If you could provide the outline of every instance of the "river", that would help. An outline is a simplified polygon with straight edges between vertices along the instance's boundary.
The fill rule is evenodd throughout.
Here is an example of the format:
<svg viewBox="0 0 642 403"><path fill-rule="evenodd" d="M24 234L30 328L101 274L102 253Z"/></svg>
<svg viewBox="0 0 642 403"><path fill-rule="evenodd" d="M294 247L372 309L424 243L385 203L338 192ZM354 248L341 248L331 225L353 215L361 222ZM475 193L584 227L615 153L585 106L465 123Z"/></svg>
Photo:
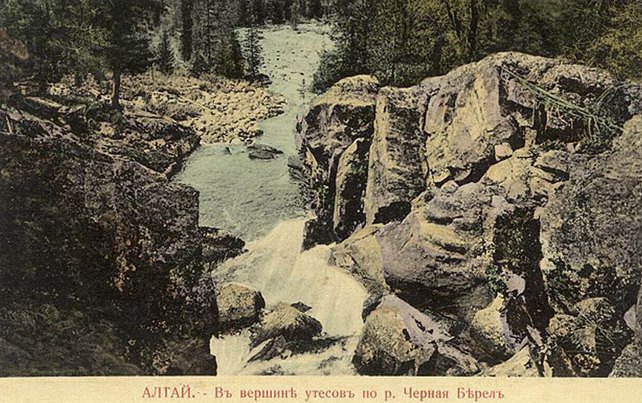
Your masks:
<svg viewBox="0 0 642 403"><path fill-rule="evenodd" d="M289 26L268 27L262 31L264 66L261 70L271 78L270 90L283 95L288 100L283 114L262 122L263 135L257 142L275 147L285 153L275 160L250 160L245 145L214 144L203 146L190 157L176 180L191 185L200 192L200 225L218 228L247 240L247 253L222 265L215 270L214 277L218 283L233 281L252 286L262 292L268 308L280 302L290 303L301 302L313 308L307 313L322 322L325 337L340 340L323 351L263 361L247 362L253 353L249 351L249 331L212 339L212 352L217 358L219 375L283 374L290 375L336 375L355 374L350 361L363 325L361 317L363 302L367 296L365 289L348 274L328 264L329 246L319 246L301 253L304 223L308 215L299 185L288 173L287 157L296 153L294 141L297 116L305 110L313 95L307 89L318 66L320 53L332 45L326 27L312 24L301 24L296 32Z"/></svg>

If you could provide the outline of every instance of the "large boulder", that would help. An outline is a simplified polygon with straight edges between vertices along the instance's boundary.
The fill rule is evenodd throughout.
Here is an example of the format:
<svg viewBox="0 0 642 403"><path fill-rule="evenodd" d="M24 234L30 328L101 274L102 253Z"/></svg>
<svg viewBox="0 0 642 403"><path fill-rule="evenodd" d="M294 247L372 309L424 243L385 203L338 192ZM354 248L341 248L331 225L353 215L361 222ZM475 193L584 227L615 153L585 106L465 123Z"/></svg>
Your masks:
<svg viewBox="0 0 642 403"><path fill-rule="evenodd" d="M247 146L248 156L251 159L265 160L269 160L274 159L283 154L283 151L277 149L271 146L263 144L258 143L254 143Z"/></svg>
<svg viewBox="0 0 642 403"><path fill-rule="evenodd" d="M494 189L478 184L471 184L459 187L452 182L453 186L434 195L421 207L415 209L400 224L389 224L375 235L382 249L383 269L386 282L396 294L416 307L470 315L471 309L485 307L494 296L488 286L485 275L486 268L489 264L489 257L484 253L486 244L491 236L489 223L505 206L505 202L498 198L494 198Z"/></svg>
<svg viewBox="0 0 642 403"><path fill-rule="evenodd" d="M436 317L430 317L420 312L402 300L394 296L386 296L381 302L368 316L353 359L359 373L370 375L443 375L449 374L470 375L479 370L474 359L464 352L453 347L449 342L453 337L449 334L450 326Z"/></svg>
<svg viewBox="0 0 642 403"><path fill-rule="evenodd" d="M202 250L203 262L211 264L217 264L240 255L245 252L245 242L240 238L226 234L215 228L201 227L202 245Z"/></svg>
<svg viewBox="0 0 642 403"><path fill-rule="evenodd" d="M258 345L265 341L281 337L288 342L311 342L313 338L319 336L322 330L322 325L318 320L302 312L298 309L290 305L280 303L264 316L260 324L260 328L253 340L253 345Z"/></svg>
<svg viewBox="0 0 642 403"><path fill-rule="evenodd" d="M219 314L219 322L221 331L234 330L249 326L259 321L262 310L265 308L265 301L259 291L244 285L235 283L227 283L217 287L217 302Z"/></svg>
<svg viewBox="0 0 642 403"><path fill-rule="evenodd" d="M642 246L642 211L633 207L642 205L642 116L638 116L627 123L623 134L616 142L614 152L593 158L579 155L574 157L570 169L570 181L553 194L542 216L542 241L544 253L543 269L550 301L557 311L569 313L573 305L587 298L607 298L622 316L636 301L642 267L642 256L638 252Z"/></svg>
<svg viewBox="0 0 642 403"><path fill-rule="evenodd" d="M442 77L427 79L423 84L427 89L434 93L429 99L425 117L424 129L428 135L426 146L426 157L432 178L438 185L452 179L460 183L477 181L495 161L495 147L506 143L514 150L526 145L525 130L519 130L520 121L525 122L529 119L514 115L514 109L509 101L512 94L504 79L503 69L520 70L525 69L531 79L554 64L552 60L516 54L499 54L485 59L478 63L463 66ZM528 106L535 104L533 96L525 92L520 92L519 102ZM520 91L516 85L514 91Z"/></svg>

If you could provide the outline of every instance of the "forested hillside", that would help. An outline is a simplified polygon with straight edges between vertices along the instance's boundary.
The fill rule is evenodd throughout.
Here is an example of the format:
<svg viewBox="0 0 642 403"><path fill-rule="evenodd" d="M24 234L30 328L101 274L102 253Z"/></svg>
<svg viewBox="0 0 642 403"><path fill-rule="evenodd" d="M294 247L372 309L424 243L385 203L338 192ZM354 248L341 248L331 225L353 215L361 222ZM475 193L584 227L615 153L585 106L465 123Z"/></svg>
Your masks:
<svg viewBox="0 0 642 403"><path fill-rule="evenodd" d="M635 78L640 76L642 61L642 2L634 0L337 0L334 8L338 46L336 51L324 55L323 67L316 77L317 90L324 90L340 78L362 73L375 74L384 84L411 85L426 77L444 74L454 67L477 60L496 52L510 50L551 57L560 56L569 60L605 68L624 78Z"/></svg>
<svg viewBox="0 0 642 403"><path fill-rule="evenodd" d="M93 0L5 0L0 3L0 24L12 38L25 41L32 57L30 73L43 89L45 83L56 81L64 74L73 72L79 79L90 73L112 72L114 79L114 104L118 103L119 77L121 73L136 73L153 67L169 74L177 68L196 74L210 72L234 78L255 74L256 68L244 61L242 49L253 45L241 43L235 28L288 23L294 26L303 19L324 19L333 23L337 49L323 55L322 66L315 79L314 87L320 92L342 78L357 74L374 74L385 84L410 85L425 77L444 74L454 67L477 60L495 52L509 50L565 59L608 69L621 78L639 78L642 61L642 3L636 0L446 0L116 0L108 2ZM253 49L247 59L256 59Z"/></svg>
<svg viewBox="0 0 642 403"><path fill-rule="evenodd" d="M296 25L299 20L307 18L320 18L329 12L329 6L321 0L152 0L1 0L0 5L0 27L10 39L24 42L29 53L29 62L21 65L22 75L18 74L15 60L2 57L3 70L14 72L3 77L3 87L20 78L29 78L43 93L48 83L58 82L65 74L74 74L80 83L89 73L102 79L106 73L112 78L113 88L112 101L115 107L119 105L121 75L154 69L171 74L176 68L194 74L213 73L238 79L245 75L246 69L236 28L240 26L289 23Z"/></svg>

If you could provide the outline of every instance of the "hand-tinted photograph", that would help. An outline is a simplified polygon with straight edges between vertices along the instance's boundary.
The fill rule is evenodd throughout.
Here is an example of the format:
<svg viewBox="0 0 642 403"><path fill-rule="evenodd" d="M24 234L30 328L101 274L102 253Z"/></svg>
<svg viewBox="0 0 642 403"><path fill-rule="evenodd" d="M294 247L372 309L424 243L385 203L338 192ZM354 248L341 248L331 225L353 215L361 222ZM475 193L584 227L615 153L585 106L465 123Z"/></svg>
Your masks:
<svg viewBox="0 0 642 403"><path fill-rule="evenodd" d="M638 0L0 0L0 377L171 375L256 375L526 377L642 377L642 3Z"/></svg>

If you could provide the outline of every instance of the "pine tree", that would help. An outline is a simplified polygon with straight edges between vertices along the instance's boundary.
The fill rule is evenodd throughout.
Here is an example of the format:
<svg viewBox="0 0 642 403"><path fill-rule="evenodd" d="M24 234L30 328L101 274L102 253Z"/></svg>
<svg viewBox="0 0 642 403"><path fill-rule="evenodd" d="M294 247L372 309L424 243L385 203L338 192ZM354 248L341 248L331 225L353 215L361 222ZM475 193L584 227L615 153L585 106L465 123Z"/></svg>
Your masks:
<svg viewBox="0 0 642 403"><path fill-rule="evenodd" d="M31 74L38 85L40 92L44 92L48 83L57 81L65 74L70 73L85 74L99 64L96 50L104 45L105 33L98 24L100 19L99 6L93 0L7 0L0 6L0 25L5 29L9 36L26 44L31 60L30 66L25 66L25 74Z"/></svg>
<svg viewBox="0 0 642 403"><path fill-rule="evenodd" d="M158 64L160 71L167 75L171 74L174 70L175 64L175 58L170 46L170 41L168 33L165 29L162 33L161 42L159 48L158 60Z"/></svg>
<svg viewBox="0 0 642 403"><path fill-rule="evenodd" d="M232 32L229 37L224 37L219 51L216 65L215 72L226 77L233 78L243 78L243 59L240 45L235 32Z"/></svg>
<svg viewBox="0 0 642 403"><path fill-rule="evenodd" d="M148 22L153 15L153 11L157 10L158 4L152 0L112 0L106 3L105 16L109 28L108 43L104 51L104 58L113 75L112 82L112 92L111 101L114 108L121 108L120 103L121 79L123 73L140 73L149 67L153 58L149 49L150 45L150 39L146 29Z"/></svg>
<svg viewBox="0 0 642 403"><path fill-rule="evenodd" d="M192 56L192 48L193 26L193 17L192 15L194 7L194 0L181 0L181 17L182 21L181 44L181 52L183 60L186 61L190 60Z"/></svg>
<svg viewBox="0 0 642 403"><path fill-rule="evenodd" d="M228 77L239 78L243 76L243 59L240 45L235 30L234 22L239 18L238 4L230 0L198 0L195 4L194 14L193 57L193 63L192 70L195 75L207 72L214 72Z"/></svg>
<svg viewBox="0 0 642 403"><path fill-rule="evenodd" d="M285 9L283 2L280 0L267 0L267 14L269 18L273 24L282 24L286 22L286 17L284 7Z"/></svg>
<svg viewBox="0 0 642 403"><path fill-rule="evenodd" d="M250 0L248 11L248 18L249 26L245 40L244 47L247 70L247 76L252 80L256 80L260 73L260 68L263 62L262 51L262 47L260 42L258 26L259 17L257 4L261 0Z"/></svg>

